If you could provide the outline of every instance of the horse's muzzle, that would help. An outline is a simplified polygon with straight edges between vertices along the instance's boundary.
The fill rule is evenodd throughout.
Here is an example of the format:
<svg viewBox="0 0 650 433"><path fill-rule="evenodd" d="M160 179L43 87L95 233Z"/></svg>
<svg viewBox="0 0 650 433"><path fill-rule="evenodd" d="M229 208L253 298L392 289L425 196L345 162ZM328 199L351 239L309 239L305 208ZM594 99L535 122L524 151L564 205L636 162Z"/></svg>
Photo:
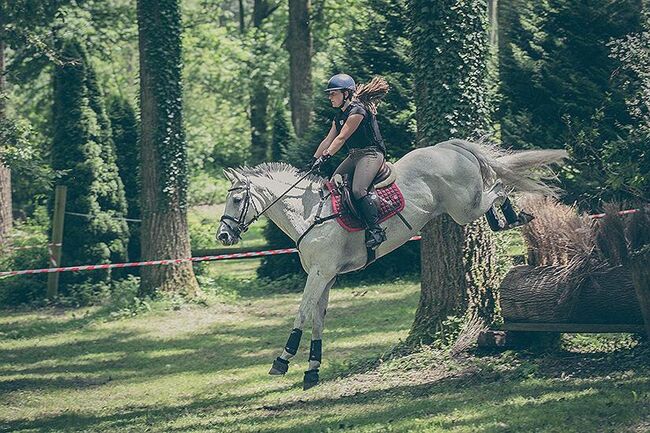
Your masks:
<svg viewBox="0 0 650 433"><path fill-rule="evenodd" d="M227 247L234 244L238 242L238 237L229 232L228 226L222 223L220 226L216 236L217 240Z"/></svg>

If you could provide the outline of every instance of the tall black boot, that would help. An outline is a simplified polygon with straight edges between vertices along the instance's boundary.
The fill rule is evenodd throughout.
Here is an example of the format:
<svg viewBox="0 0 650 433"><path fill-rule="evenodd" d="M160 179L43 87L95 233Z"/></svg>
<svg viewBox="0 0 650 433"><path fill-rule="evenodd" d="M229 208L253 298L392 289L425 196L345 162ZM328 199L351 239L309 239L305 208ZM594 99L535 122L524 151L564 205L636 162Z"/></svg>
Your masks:
<svg viewBox="0 0 650 433"><path fill-rule="evenodd" d="M379 198L376 193L372 192L361 198L358 202L360 211L367 228L366 233L366 247L372 249L376 249L380 244L386 240L385 232L379 225Z"/></svg>

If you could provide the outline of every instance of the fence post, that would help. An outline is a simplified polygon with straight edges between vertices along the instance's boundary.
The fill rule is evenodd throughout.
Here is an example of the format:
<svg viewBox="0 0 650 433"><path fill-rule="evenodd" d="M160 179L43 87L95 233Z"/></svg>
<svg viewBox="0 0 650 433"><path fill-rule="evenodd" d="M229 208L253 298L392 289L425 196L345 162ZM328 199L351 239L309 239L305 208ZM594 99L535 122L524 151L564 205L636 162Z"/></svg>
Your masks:
<svg viewBox="0 0 650 433"><path fill-rule="evenodd" d="M67 186L57 185L55 192L55 199L53 220L52 227L52 238L48 250L50 254L50 268L59 267L61 262L61 258L63 235L64 219L65 213ZM52 299L58 295L59 273L48 273L47 299Z"/></svg>

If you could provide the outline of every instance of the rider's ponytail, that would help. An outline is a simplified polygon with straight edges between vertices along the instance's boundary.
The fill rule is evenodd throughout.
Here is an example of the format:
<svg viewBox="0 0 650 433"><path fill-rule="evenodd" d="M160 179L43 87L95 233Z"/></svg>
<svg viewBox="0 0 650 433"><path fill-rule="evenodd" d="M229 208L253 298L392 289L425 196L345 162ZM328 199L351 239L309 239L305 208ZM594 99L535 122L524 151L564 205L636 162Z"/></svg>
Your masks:
<svg viewBox="0 0 650 433"><path fill-rule="evenodd" d="M360 102L373 114L377 114L377 105L382 98L386 95L389 89L389 86L385 79L379 76L375 76L369 83L358 86L355 96L355 98Z"/></svg>

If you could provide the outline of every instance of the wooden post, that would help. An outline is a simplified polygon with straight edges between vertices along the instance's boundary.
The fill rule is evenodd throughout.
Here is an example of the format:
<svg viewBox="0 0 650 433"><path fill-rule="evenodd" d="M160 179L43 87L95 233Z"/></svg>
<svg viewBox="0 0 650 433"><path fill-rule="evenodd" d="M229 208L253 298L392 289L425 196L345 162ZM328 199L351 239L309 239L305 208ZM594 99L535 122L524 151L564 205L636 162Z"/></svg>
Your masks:
<svg viewBox="0 0 650 433"><path fill-rule="evenodd" d="M54 211L52 229L52 240L49 246L50 258L50 268L59 267L61 262L61 257L66 200L67 186L56 185ZM58 295L59 273L50 273L48 276L47 299L52 299Z"/></svg>

